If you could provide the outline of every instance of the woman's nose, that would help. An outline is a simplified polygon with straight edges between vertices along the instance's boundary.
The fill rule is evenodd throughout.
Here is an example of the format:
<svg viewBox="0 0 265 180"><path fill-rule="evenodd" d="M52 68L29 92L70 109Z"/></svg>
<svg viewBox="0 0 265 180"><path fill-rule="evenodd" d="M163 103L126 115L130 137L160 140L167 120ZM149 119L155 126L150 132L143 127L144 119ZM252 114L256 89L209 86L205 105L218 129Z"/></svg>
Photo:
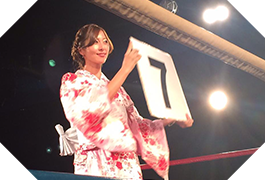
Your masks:
<svg viewBox="0 0 265 180"><path fill-rule="evenodd" d="M106 43L102 42L99 43L99 48L100 50L107 49L107 45L108 46Z"/></svg>

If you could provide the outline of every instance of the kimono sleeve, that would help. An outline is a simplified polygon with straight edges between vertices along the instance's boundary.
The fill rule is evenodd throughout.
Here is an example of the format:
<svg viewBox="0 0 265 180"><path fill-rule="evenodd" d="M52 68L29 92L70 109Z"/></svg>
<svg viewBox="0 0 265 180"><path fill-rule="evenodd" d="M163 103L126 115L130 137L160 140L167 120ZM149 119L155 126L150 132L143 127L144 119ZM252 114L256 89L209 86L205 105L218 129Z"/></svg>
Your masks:
<svg viewBox="0 0 265 180"><path fill-rule="evenodd" d="M66 73L62 78L60 93L60 97L66 117L74 126L83 133L86 138L88 138L102 129L102 120L109 114L110 110L110 102L108 96L108 91L106 86L102 86L100 83L85 76L82 76L71 73Z"/></svg>
<svg viewBox="0 0 265 180"><path fill-rule="evenodd" d="M130 116L130 127L132 131L137 142L137 151L141 156L143 160L157 172L157 174L164 178L166 178L168 174L169 166L169 150L166 135L163 124L162 120L156 120L152 121L148 119L145 119L139 115L137 110L134 106L130 106L128 109Z"/></svg>

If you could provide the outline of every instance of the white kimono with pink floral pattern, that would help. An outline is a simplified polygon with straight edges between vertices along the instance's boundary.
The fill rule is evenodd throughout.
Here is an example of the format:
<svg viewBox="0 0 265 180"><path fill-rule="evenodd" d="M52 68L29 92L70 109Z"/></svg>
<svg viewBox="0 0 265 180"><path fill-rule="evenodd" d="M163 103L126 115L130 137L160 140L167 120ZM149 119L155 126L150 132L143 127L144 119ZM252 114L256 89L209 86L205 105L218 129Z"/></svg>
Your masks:
<svg viewBox="0 0 265 180"><path fill-rule="evenodd" d="M157 120L153 121L142 118L138 113L132 101L123 88L120 88L112 101L109 101L107 85L109 81L102 73L100 80L90 72L83 70L78 70L75 74L71 73L66 73L62 78L60 96L66 117L72 126L77 128L79 147L76 151L74 161L75 173L78 174L109 177L111 178L134 179L142 179L141 169L139 164L138 155L141 155L142 159L154 169L161 177L166 178L168 174L169 160L169 153L167 141L162 120Z"/></svg>

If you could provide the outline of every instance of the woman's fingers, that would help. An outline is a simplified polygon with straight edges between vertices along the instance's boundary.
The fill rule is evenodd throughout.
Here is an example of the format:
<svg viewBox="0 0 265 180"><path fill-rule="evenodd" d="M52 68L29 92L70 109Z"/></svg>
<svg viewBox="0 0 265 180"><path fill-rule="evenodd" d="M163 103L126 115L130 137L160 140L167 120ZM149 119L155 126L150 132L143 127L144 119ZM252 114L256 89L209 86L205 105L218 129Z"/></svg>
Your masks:
<svg viewBox="0 0 265 180"><path fill-rule="evenodd" d="M194 121L195 120L191 119L191 117L187 114L186 113L187 123L187 127L191 127Z"/></svg>
<svg viewBox="0 0 265 180"><path fill-rule="evenodd" d="M129 63L133 63L135 65L138 61L139 59L140 61L141 55L139 54L139 50L135 49L130 49L131 46L132 48L132 44L131 41L126 52L124 56L124 61L128 62Z"/></svg>
<svg viewBox="0 0 265 180"><path fill-rule="evenodd" d="M188 115L190 114L186 114L186 119L188 120L192 118Z"/></svg>
<svg viewBox="0 0 265 180"><path fill-rule="evenodd" d="M122 63L122 68L126 70L126 72L129 72L130 73L134 68L138 61L140 60L141 56L139 53L139 50L135 49L133 49L133 46L131 41L130 41L127 49L125 55L124 53L123 65Z"/></svg>
<svg viewBox="0 0 265 180"><path fill-rule="evenodd" d="M139 50L137 49L133 49L133 45L131 41L130 40L125 54L125 55L130 56L132 57L130 58L135 58L139 60L141 57L140 53L139 55Z"/></svg>
<svg viewBox="0 0 265 180"><path fill-rule="evenodd" d="M176 121L178 125L182 128L184 128L191 127L193 124L194 120L192 119L191 118L187 113L186 116L186 120L178 120Z"/></svg>
<svg viewBox="0 0 265 180"><path fill-rule="evenodd" d="M131 54L131 58L137 62L138 62L138 61L141 57L140 53L139 55L139 50L135 49L134 49L129 53Z"/></svg>

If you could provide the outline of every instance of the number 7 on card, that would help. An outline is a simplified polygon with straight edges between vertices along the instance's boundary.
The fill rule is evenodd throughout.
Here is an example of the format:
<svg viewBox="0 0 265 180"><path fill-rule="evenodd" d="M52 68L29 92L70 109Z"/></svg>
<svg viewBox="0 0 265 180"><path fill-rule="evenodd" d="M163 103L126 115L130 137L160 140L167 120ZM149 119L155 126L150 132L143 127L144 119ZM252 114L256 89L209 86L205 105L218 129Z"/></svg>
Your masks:
<svg viewBox="0 0 265 180"><path fill-rule="evenodd" d="M172 59L171 55L136 39L130 36L130 40L133 44L133 48L138 49L142 57L137 63L137 67L144 93L150 115L160 118L186 119L186 113L192 118L185 98L177 72Z"/></svg>

